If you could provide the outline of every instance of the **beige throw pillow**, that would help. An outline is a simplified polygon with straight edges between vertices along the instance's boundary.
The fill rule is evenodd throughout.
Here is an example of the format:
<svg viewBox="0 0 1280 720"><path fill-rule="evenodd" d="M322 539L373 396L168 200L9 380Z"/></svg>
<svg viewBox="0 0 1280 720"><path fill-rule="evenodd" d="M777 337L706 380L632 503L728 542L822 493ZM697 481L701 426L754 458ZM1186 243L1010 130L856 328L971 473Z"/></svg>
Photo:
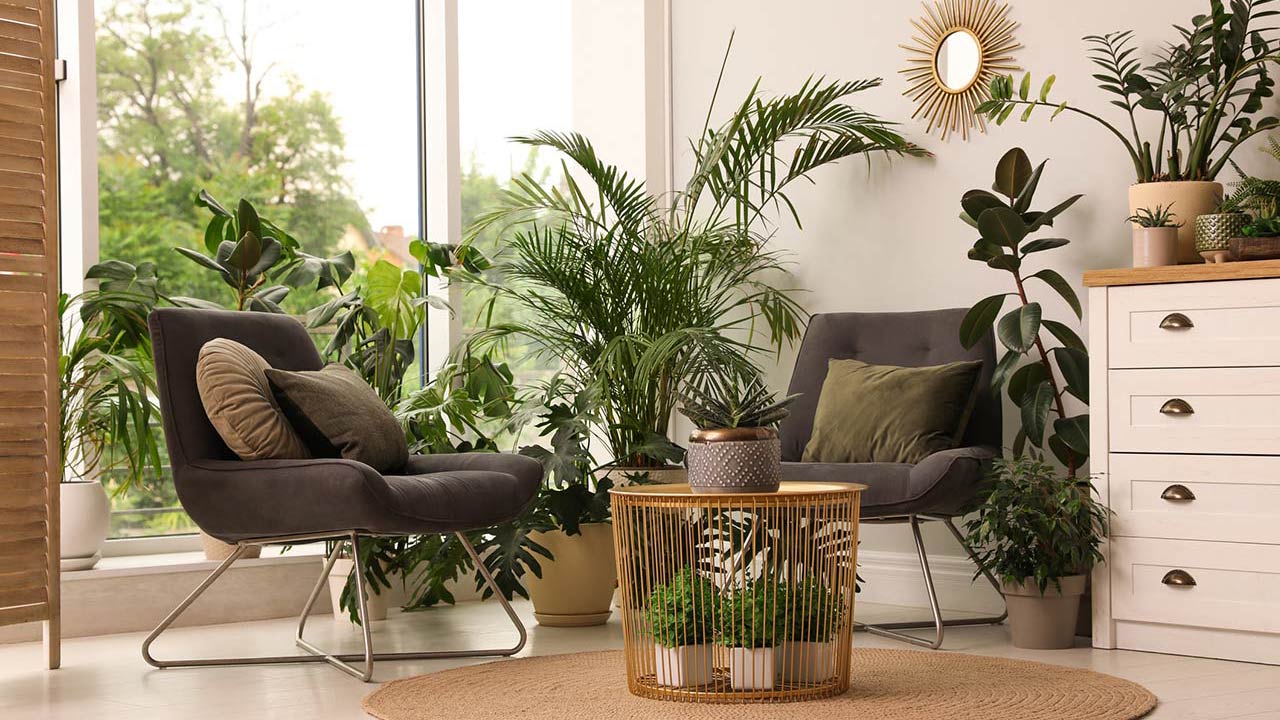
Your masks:
<svg viewBox="0 0 1280 720"><path fill-rule="evenodd" d="M299 459L312 457L277 404L266 375L269 364L258 354L243 344L224 338L217 338L206 343L200 350L196 370L196 380L200 398L211 423L228 447L243 460Z"/></svg>

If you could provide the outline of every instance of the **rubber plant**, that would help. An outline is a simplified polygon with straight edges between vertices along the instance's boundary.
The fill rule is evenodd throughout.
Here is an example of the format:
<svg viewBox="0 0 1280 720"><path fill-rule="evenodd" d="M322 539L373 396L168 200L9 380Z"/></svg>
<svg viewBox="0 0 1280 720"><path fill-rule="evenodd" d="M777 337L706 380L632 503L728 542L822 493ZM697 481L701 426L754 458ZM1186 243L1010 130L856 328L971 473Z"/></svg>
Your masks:
<svg viewBox="0 0 1280 720"><path fill-rule="evenodd" d="M975 188L962 196L962 219L978 231L980 236L968 253L969 258L1009 275L1013 290L988 296L972 306L962 321L959 338L966 349L974 346L994 328L1004 352L993 371L991 386L993 392L1006 391L1011 401L1020 409L1021 425L1013 445L1014 454L1022 454L1027 445L1048 449L1068 469L1068 477L1074 477L1089 455L1088 413L1068 414L1068 395L1088 405L1088 354L1082 339L1069 325L1043 317L1043 306L1030 295L1033 289L1049 289L1061 297L1080 320L1082 316L1081 304L1071 285L1056 271L1047 267L1029 273L1030 265L1043 253L1069 244L1066 238L1030 237L1053 225L1054 220L1083 197L1075 194L1046 211L1032 209L1033 199L1047 161L1034 167L1023 149L1015 148L1007 152L997 164L992 191ZM1051 347L1044 334L1060 345Z"/></svg>

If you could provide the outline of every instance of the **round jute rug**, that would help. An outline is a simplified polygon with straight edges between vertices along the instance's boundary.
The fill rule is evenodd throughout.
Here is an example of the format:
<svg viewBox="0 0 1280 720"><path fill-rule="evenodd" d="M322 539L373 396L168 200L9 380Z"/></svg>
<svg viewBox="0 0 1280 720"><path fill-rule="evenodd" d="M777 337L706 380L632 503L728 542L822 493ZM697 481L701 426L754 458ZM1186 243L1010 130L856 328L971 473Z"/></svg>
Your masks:
<svg viewBox="0 0 1280 720"><path fill-rule="evenodd" d="M1129 720L1143 716L1156 706L1156 697L1135 683L1092 671L1017 660L941 652L877 649L854 649L851 689L842 696L821 700L768 705L679 703L635 697L626 688L623 654L619 650L517 659L461 668L390 682L364 698L364 711L382 720L491 720L589 718L602 720L775 719L871 718L875 720L1086 720Z"/></svg>

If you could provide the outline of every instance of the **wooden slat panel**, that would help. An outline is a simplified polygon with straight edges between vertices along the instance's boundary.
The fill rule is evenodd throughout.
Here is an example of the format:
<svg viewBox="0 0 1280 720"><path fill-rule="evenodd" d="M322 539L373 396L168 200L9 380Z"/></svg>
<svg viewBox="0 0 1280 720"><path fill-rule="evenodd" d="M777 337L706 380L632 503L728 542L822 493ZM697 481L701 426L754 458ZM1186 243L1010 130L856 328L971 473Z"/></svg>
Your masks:
<svg viewBox="0 0 1280 720"><path fill-rule="evenodd" d="M7 154L0 151L0 170L25 173L38 174L42 174L44 170L43 159Z"/></svg>
<svg viewBox="0 0 1280 720"><path fill-rule="evenodd" d="M0 542L7 543L13 543L23 541L29 541L46 542L47 536L47 527L45 521L0 526Z"/></svg>
<svg viewBox="0 0 1280 720"><path fill-rule="evenodd" d="M0 237L37 240L42 242L46 235L43 223L23 222L0 215L0 225Z"/></svg>
<svg viewBox="0 0 1280 720"><path fill-rule="evenodd" d="M15 221L20 221L26 223L39 223L43 234L43 223L45 219L43 208L17 205L9 205L0 203L0 216Z"/></svg>
<svg viewBox="0 0 1280 720"><path fill-rule="evenodd" d="M30 326L43 327L45 320L45 313L37 311L0 307L0 325L19 326ZM0 250L2 250L6 241L0 238Z"/></svg>
<svg viewBox="0 0 1280 720"><path fill-rule="evenodd" d="M28 58L39 62L42 50L40 43L28 41L16 38L6 37L0 34L0 53L16 56L20 58Z"/></svg>
<svg viewBox="0 0 1280 720"><path fill-rule="evenodd" d="M50 608L47 603L39 603L30 605L7 608L0 608L0 625L15 624L49 619Z"/></svg>
<svg viewBox="0 0 1280 720"><path fill-rule="evenodd" d="M0 509L0 527L39 526L43 527L45 520L45 514L43 505L36 507L32 507L8 509ZM0 563L0 573L11 572L10 568L11 562ZM4 586L4 582L0 582L0 587Z"/></svg>
<svg viewBox="0 0 1280 720"><path fill-rule="evenodd" d="M47 602L46 589L43 585L39 587L22 589L11 591L0 589L0 607L6 607L40 603Z"/></svg>
<svg viewBox="0 0 1280 720"><path fill-rule="evenodd" d="M38 91L42 89L40 78L36 75L29 74L0 69L0 87L10 87L18 89Z"/></svg>
<svg viewBox="0 0 1280 720"><path fill-rule="evenodd" d="M39 12L28 5L24 6L19 6L13 3L6 2L0 4L0 18L17 22L32 24L36 24L40 22L40 16Z"/></svg>
<svg viewBox="0 0 1280 720"><path fill-rule="evenodd" d="M0 36L10 37L35 43L40 43L40 29L32 24L15 22L0 16Z"/></svg>
<svg viewBox="0 0 1280 720"><path fill-rule="evenodd" d="M7 476L0 475L0 508L9 509L15 509L34 506L40 507L42 511L46 500L43 475L15 476L11 475Z"/></svg>
<svg viewBox="0 0 1280 720"><path fill-rule="evenodd" d="M42 439L38 440L28 440L0 441L0 455L12 457L28 456L33 457L43 457L46 452L45 442ZM1 534L4 529L0 529Z"/></svg>
<svg viewBox="0 0 1280 720"><path fill-rule="evenodd" d="M0 573L25 573L38 570L42 580L47 570L45 559L41 554L28 554L26 555L16 555L0 558ZM0 576L0 587L4 586L5 582L4 576Z"/></svg>
<svg viewBox="0 0 1280 720"><path fill-rule="evenodd" d="M6 121L0 121L0 137L8 137L17 138L35 141L43 141L44 137L43 127L39 125L30 123ZM33 76L22 76L25 77L35 77ZM0 71L1 74L6 71Z"/></svg>
<svg viewBox="0 0 1280 720"><path fill-rule="evenodd" d="M34 292L43 292L46 282L42 276L34 275L16 275L0 274L0 292L7 291ZM5 344L0 340L0 345Z"/></svg>
<svg viewBox="0 0 1280 720"><path fill-rule="evenodd" d="M0 357L0 375L15 374L43 374L47 369L46 363L44 358L33 359L31 358L10 358Z"/></svg>
<svg viewBox="0 0 1280 720"><path fill-rule="evenodd" d="M0 285L0 309L8 309L26 311L42 311L45 307L45 299L42 292L27 292L23 291L13 292Z"/></svg>
<svg viewBox="0 0 1280 720"><path fill-rule="evenodd" d="M4 86L0 83L0 104L10 105L25 108L41 109L44 104L43 93L38 90L29 90Z"/></svg>
<svg viewBox="0 0 1280 720"><path fill-rule="evenodd" d="M0 538L0 562L9 558L22 557L43 554L46 547L44 538L37 537L19 540L7 540Z"/></svg>
<svg viewBox="0 0 1280 720"><path fill-rule="evenodd" d="M10 408L0 407L0 424L12 424L43 423L45 419L43 409L38 407L34 408Z"/></svg>
<svg viewBox="0 0 1280 720"><path fill-rule="evenodd" d="M44 257L36 257L0 254L0 273L42 273L48 268L48 263Z"/></svg>
<svg viewBox="0 0 1280 720"><path fill-rule="evenodd" d="M44 154L43 143L38 141L7 137L0 137L0 152L22 157L42 159ZM7 91L0 87L0 97L6 92L26 92L24 91Z"/></svg>
<svg viewBox="0 0 1280 720"><path fill-rule="evenodd" d="M0 253L28 254L29 255L44 255L45 245L43 240L15 238L7 238L0 235Z"/></svg>
<svg viewBox="0 0 1280 720"><path fill-rule="evenodd" d="M43 217L45 206L44 195L40 188L32 190L25 190L10 188L0 188L0 204L40 209ZM4 123L0 123L0 135L4 134Z"/></svg>
<svg viewBox="0 0 1280 720"><path fill-rule="evenodd" d="M45 400L44 390L33 391L29 390L20 390L0 389L0 408L43 408ZM0 473L3 469L5 459L0 457Z"/></svg>
<svg viewBox="0 0 1280 720"><path fill-rule="evenodd" d="M0 442L39 440L43 439L45 431L44 423L24 425L11 424L0 424Z"/></svg>
<svg viewBox="0 0 1280 720"><path fill-rule="evenodd" d="M34 343L38 343L43 347L47 347L46 328L42 325L34 326L15 326L5 327L5 339L15 342Z"/></svg>

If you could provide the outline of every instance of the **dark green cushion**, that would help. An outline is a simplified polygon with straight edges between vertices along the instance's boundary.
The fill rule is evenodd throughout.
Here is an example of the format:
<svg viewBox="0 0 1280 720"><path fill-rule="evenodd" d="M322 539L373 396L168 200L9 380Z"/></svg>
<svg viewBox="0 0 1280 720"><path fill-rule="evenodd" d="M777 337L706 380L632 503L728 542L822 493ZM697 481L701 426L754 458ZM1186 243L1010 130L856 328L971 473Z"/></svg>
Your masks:
<svg viewBox="0 0 1280 720"><path fill-rule="evenodd" d="M372 388L357 373L341 365L331 364L318 371L286 371L267 368L266 374L281 408L312 454L317 457L340 457L365 463L383 474L398 472L408 461L408 450L404 432L394 416Z"/></svg>
<svg viewBox="0 0 1280 720"><path fill-rule="evenodd" d="M813 432L801 458L806 462L841 463L881 462L914 464L936 452L957 447L963 435L976 398L976 384L982 368L982 361L965 361L936 366L914 368L874 365L851 359L830 360L816 409Z"/></svg>

